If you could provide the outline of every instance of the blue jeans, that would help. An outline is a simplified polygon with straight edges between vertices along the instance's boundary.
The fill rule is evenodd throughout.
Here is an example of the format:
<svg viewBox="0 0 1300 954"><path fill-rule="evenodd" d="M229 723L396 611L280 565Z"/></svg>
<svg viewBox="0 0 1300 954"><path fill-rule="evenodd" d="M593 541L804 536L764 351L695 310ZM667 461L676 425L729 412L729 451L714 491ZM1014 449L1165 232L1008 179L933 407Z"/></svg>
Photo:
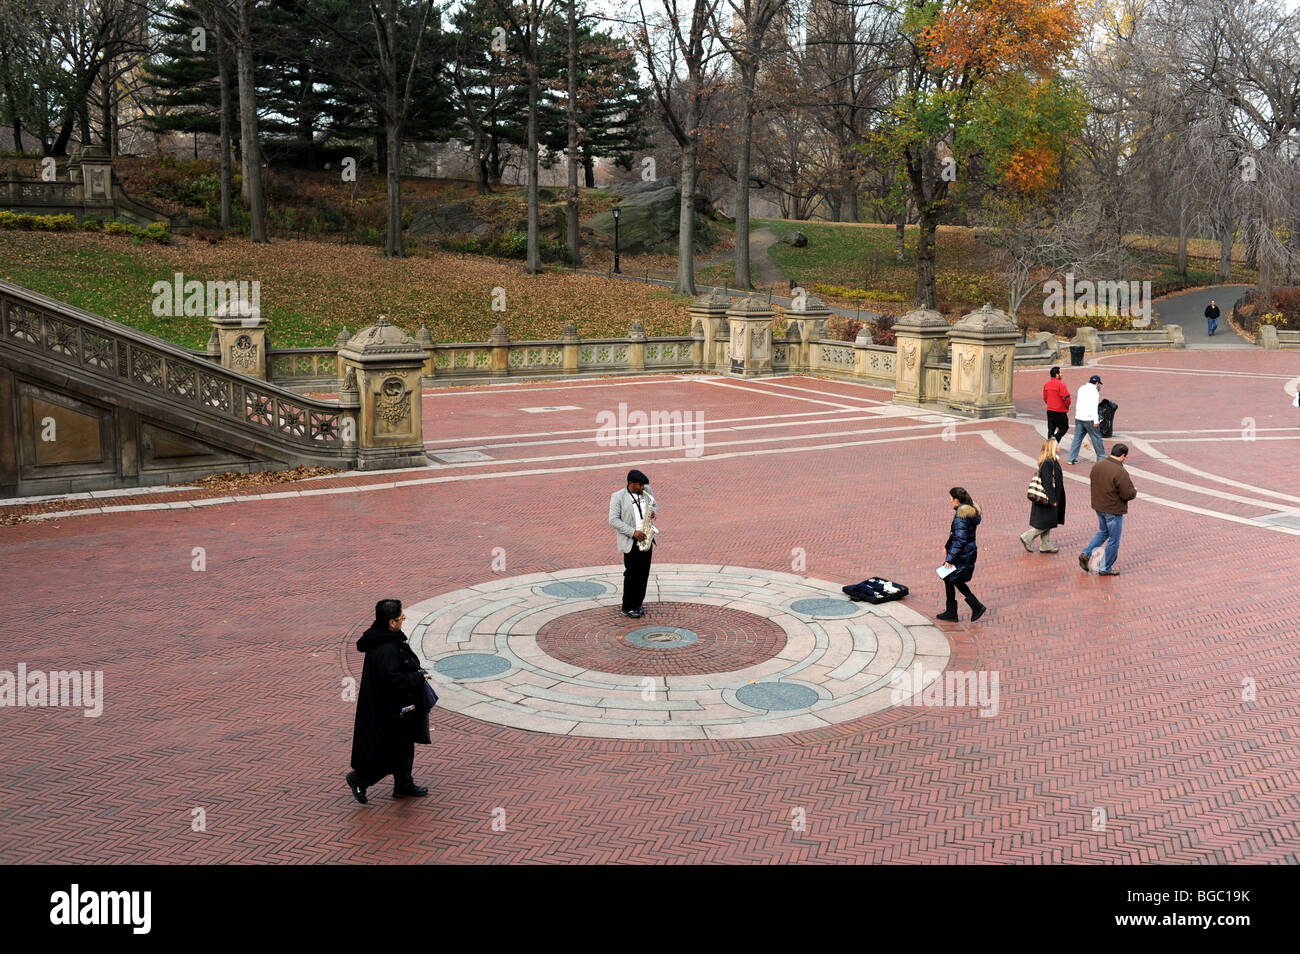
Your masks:
<svg viewBox="0 0 1300 954"><path fill-rule="evenodd" d="M1099 423L1082 420L1076 418L1074 434L1068 460L1072 463L1077 462L1085 431L1090 437L1097 460L1101 460L1106 457L1106 453L1099 428Z"/></svg>
<svg viewBox="0 0 1300 954"><path fill-rule="evenodd" d="M1099 570L1103 572L1112 569L1116 560L1121 539L1123 522L1123 515L1119 515L1096 512L1099 520L1099 530L1092 540L1084 549L1083 554L1090 555L1092 551L1104 543L1105 550Z"/></svg>
<svg viewBox="0 0 1300 954"><path fill-rule="evenodd" d="M1207 324L1208 335L1214 335L1217 330L1218 324L1218 319L1214 318L1209 318Z"/></svg>

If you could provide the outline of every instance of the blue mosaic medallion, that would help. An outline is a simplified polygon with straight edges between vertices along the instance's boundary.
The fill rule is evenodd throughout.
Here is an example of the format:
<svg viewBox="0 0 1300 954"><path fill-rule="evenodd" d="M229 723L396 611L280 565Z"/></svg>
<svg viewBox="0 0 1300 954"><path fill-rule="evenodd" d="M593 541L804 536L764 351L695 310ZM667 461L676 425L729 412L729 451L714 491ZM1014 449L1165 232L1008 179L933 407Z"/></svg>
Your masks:
<svg viewBox="0 0 1300 954"><path fill-rule="evenodd" d="M440 674L456 680L474 679L496 676L508 671L512 665L507 659L493 654L481 653L464 653L443 658L434 663L433 668Z"/></svg>
<svg viewBox="0 0 1300 954"><path fill-rule="evenodd" d="M767 682L743 686L736 691L736 698L745 705L758 709L783 711L809 708L819 700L819 694L809 687L797 684L778 682Z"/></svg>
<svg viewBox="0 0 1300 954"><path fill-rule="evenodd" d="M601 596L607 592L607 588L603 584L584 580L572 580L555 582L547 584L540 589L547 595L562 598L591 598Z"/></svg>
<svg viewBox="0 0 1300 954"><path fill-rule="evenodd" d="M815 597L809 598L797 599L790 604L790 608L796 612L809 616L842 617L858 614L858 608L853 602L843 599Z"/></svg>
<svg viewBox="0 0 1300 954"><path fill-rule="evenodd" d="M625 639L629 644L648 649L674 649L695 643L699 638L697 633L680 627L662 626L641 627L625 635Z"/></svg>

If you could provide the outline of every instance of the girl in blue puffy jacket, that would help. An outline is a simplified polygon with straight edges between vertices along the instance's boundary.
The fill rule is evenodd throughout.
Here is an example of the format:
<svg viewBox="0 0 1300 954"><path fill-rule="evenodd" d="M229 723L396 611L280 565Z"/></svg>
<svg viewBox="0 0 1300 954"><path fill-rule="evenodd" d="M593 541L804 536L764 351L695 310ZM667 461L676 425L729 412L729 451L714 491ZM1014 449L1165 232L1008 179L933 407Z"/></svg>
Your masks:
<svg viewBox="0 0 1300 954"><path fill-rule="evenodd" d="M980 508L974 502L967 490L961 487L952 487L949 492L954 513L948 539L945 545L945 568L953 568L943 579L946 597L946 609L935 617L939 620L957 622L956 591L960 591L972 610L972 621L978 620L988 608L976 598L969 587L977 557L976 529L981 520Z"/></svg>

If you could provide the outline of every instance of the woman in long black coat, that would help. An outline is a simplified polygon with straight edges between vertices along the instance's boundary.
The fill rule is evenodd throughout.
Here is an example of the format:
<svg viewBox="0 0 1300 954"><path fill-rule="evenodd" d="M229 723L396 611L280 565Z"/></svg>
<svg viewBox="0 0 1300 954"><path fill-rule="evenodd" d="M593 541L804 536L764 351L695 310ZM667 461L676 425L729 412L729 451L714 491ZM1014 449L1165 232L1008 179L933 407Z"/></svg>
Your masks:
<svg viewBox="0 0 1300 954"><path fill-rule="evenodd" d="M1059 549L1050 539L1051 530L1065 523L1066 494L1061 466L1058 459L1058 446L1056 440L1048 439L1043 442L1038 461L1038 475L1049 500L1047 504L1031 501L1030 528L1020 537L1027 552L1033 552L1033 541L1038 538L1041 553L1057 553Z"/></svg>
<svg viewBox="0 0 1300 954"><path fill-rule="evenodd" d="M398 600L382 600L376 606L376 620L357 642L357 649L365 654L357 702L351 763L353 769L345 778L354 798L363 804L367 801L365 790L389 774L394 776L394 797L427 795L427 788L415 784L412 775L415 743L429 744L428 711L425 693L426 676L401 627L404 617Z"/></svg>

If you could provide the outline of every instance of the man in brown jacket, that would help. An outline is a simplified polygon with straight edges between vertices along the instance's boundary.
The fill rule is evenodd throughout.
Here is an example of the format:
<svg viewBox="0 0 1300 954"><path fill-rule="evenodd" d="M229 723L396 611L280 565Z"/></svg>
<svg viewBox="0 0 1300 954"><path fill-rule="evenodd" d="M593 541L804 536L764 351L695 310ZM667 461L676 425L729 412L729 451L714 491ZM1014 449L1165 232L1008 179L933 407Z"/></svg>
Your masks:
<svg viewBox="0 0 1300 954"><path fill-rule="evenodd" d="M1122 532L1123 518L1127 511L1127 503L1136 497L1137 493L1123 463L1129 450L1126 444L1118 443L1112 447L1109 457L1095 463L1090 474L1092 508L1096 511L1099 522L1098 532L1080 555L1079 562L1084 572L1089 572L1089 558L1092 551L1104 543L1105 549L1099 572L1103 576L1117 576L1120 572L1114 568Z"/></svg>

